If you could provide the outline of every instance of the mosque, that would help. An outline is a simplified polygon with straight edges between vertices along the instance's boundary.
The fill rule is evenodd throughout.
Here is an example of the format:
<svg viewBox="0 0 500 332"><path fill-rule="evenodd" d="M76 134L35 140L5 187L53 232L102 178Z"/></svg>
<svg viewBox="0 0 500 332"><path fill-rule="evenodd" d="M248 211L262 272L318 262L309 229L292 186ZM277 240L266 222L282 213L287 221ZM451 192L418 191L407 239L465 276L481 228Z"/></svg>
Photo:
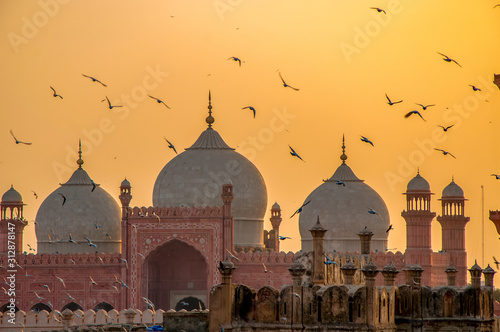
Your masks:
<svg viewBox="0 0 500 332"><path fill-rule="evenodd" d="M417 262L423 269L421 283L431 286L444 285L447 279L446 268L456 269L456 286L467 285L467 256L465 248L465 226L470 219L464 215L465 198L463 191L453 180L441 193L442 213L436 218L442 227L442 249L435 253L431 246L431 224L436 215L431 209L431 192L429 183L418 173L407 185L406 206L402 213L407 225L407 247L405 253L387 252L390 219L387 207L380 195L353 172L346 162L347 157L343 143L340 165L333 174L304 199L304 203L310 202L300 214L299 222L302 250L295 253L280 252L279 235L281 216L280 206L276 203L270 208L272 230L263 229L268 199L264 178L255 165L228 145L213 127L212 105L209 100L207 127L193 144L167 163L157 177L153 190L153 207L132 206L133 185L125 178L119 187L119 202L98 185L84 168L80 149L76 169L70 178L45 198L36 215L37 254L23 253L23 230L27 223L23 215L22 195L12 187L2 196L0 230L0 261L3 277L8 269L17 271L15 304L17 309L28 311L123 309L131 308L148 309L145 297L163 310L204 309L210 306L210 289L221 281L220 261L230 260L236 268L232 274L232 282L258 289L266 285L278 288L292 283L289 268L293 261L304 265L303 284L341 284L345 279L339 268L353 264L359 268L369 262L381 267L391 263L400 270ZM0 295L1 311L6 311L10 298L7 291ZM364 283L364 275L358 271L351 281L357 284ZM322 239L324 256L311 254ZM380 275L374 281L381 286L384 281ZM403 284L405 276L401 275L394 280Z"/></svg>

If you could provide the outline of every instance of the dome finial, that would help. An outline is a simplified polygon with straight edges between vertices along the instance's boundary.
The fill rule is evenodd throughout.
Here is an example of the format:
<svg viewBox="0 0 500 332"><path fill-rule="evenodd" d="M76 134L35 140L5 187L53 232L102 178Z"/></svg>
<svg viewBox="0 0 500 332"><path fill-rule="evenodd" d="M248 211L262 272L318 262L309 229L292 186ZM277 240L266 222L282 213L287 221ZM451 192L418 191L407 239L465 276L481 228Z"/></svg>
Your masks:
<svg viewBox="0 0 500 332"><path fill-rule="evenodd" d="M211 95L210 89L209 91L209 106L208 104L209 115L206 119L206 121L208 125L208 129L210 129L212 128L212 124L215 120L213 116L212 115Z"/></svg>
<svg viewBox="0 0 500 332"><path fill-rule="evenodd" d="M78 166L79 164L79 169L82 169L82 166L84 162L82 158L81 159L82 154L81 145L81 138L79 141L79 149L78 153L79 155L79 159L77 161Z"/></svg>
<svg viewBox="0 0 500 332"><path fill-rule="evenodd" d="M417 169L417 175L419 175L419 166Z"/></svg>
<svg viewBox="0 0 500 332"><path fill-rule="evenodd" d="M342 164L345 164L345 160L347 159L347 155L345 153L345 138L343 134L342 145L342 155L340 157L341 161L342 159Z"/></svg>

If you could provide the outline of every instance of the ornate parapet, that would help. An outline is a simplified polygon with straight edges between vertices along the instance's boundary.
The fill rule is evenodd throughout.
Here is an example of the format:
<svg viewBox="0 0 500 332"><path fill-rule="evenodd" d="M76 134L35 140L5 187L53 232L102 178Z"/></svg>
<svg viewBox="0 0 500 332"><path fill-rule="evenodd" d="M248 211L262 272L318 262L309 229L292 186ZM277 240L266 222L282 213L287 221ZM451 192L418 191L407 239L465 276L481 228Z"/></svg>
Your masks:
<svg viewBox="0 0 500 332"><path fill-rule="evenodd" d="M134 207L128 209L128 218L153 218L157 220L159 216L162 219L173 219L185 217L223 217L223 210L221 206L192 207L191 206L175 207L146 207Z"/></svg>

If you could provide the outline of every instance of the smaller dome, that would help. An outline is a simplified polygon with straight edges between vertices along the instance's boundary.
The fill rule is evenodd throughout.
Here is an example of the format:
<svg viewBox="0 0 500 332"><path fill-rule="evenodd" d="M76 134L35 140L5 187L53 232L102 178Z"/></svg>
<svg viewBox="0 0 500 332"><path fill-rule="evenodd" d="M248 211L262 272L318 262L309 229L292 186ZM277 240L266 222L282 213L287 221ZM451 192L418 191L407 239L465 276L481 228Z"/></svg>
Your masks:
<svg viewBox="0 0 500 332"><path fill-rule="evenodd" d="M452 181L449 185L444 188L442 193L442 197L464 197L464 193L461 187L459 186L452 180Z"/></svg>
<svg viewBox="0 0 500 332"><path fill-rule="evenodd" d="M468 270L471 271L482 271L481 267L477 264L477 260L475 260L475 264Z"/></svg>
<svg viewBox="0 0 500 332"><path fill-rule="evenodd" d="M122 182L121 185L121 187L129 187L131 186L129 181L125 178Z"/></svg>
<svg viewBox="0 0 500 332"><path fill-rule="evenodd" d="M361 271L366 272L374 272L378 271L377 267L373 262L371 258L370 259L367 264L365 264L361 270Z"/></svg>
<svg viewBox="0 0 500 332"><path fill-rule="evenodd" d="M276 202L275 202L272 207L273 210L276 210L281 209L279 204Z"/></svg>
<svg viewBox="0 0 500 332"><path fill-rule="evenodd" d="M411 179L407 186L407 191L430 191L430 186L428 182L418 173L417 174L412 180Z"/></svg>
<svg viewBox="0 0 500 332"><path fill-rule="evenodd" d="M392 263L392 258L389 263L386 265L384 267L382 271L382 272L399 273L396 266Z"/></svg>
<svg viewBox="0 0 500 332"><path fill-rule="evenodd" d="M491 268L489 264L488 265L483 271L483 274L495 274L496 272L495 273L494 269Z"/></svg>
<svg viewBox="0 0 500 332"><path fill-rule="evenodd" d="M11 188L7 191L6 191L2 197L2 203L9 203L7 202L14 203L22 203L22 197L20 193L14 189L12 185L11 184Z"/></svg>

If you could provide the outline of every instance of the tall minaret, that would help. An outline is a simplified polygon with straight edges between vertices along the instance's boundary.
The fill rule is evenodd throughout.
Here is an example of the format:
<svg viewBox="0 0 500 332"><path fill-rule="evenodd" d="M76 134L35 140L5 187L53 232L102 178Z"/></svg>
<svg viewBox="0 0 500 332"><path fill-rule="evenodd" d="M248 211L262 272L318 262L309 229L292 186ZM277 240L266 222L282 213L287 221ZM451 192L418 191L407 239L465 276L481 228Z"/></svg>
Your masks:
<svg viewBox="0 0 500 332"><path fill-rule="evenodd" d="M430 285L431 278L432 262L431 233L431 222L437 213L431 212L430 205L431 194L429 183L418 173L408 184L406 193L407 209L402 212L402 217L405 219L407 227L407 248L405 252L405 261L409 264L413 264L417 262L425 271L422 277L423 284Z"/></svg>
<svg viewBox="0 0 500 332"><path fill-rule="evenodd" d="M27 224L23 217L23 205L22 196L12 186L2 197L0 205L1 209L0 232L0 253L7 253L12 251L16 254L20 254L22 251L23 241L23 232L24 228Z"/></svg>
<svg viewBox="0 0 500 332"><path fill-rule="evenodd" d="M467 283L467 254L465 248L465 227L470 218L464 216L464 204L466 200L462 189L453 181L443 190L441 199L442 205L442 215L436 218L441 225L442 229L442 250L450 254L451 262L457 270L456 281L456 286L465 286Z"/></svg>

